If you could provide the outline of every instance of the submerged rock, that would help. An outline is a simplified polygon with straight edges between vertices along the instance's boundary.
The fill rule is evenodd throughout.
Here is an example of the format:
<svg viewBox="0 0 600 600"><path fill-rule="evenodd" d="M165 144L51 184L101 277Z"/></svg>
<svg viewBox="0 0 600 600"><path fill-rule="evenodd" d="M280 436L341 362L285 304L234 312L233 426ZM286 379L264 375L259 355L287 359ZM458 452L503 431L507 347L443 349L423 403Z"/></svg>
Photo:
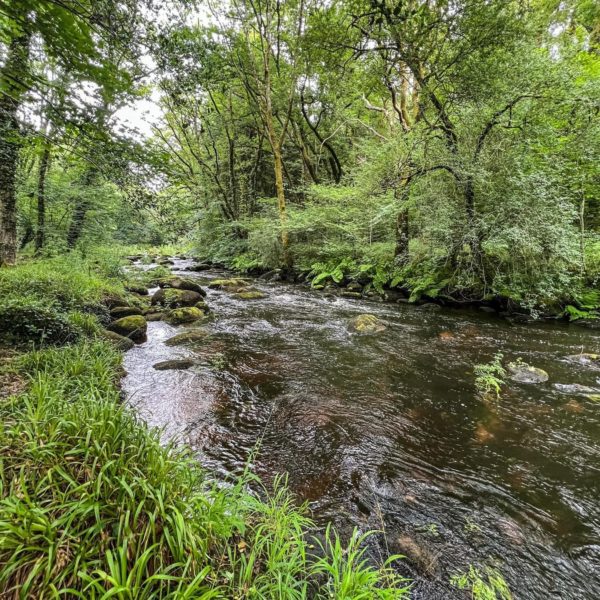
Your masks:
<svg viewBox="0 0 600 600"><path fill-rule="evenodd" d="M191 367L195 364L193 360L189 359L173 359L159 362L153 365L153 368L157 370L183 370L187 369Z"/></svg>
<svg viewBox="0 0 600 600"><path fill-rule="evenodd" d="M203 263L199 263L201 264L197 264L191 265L185 268L186 271L194 272L198 272L205 271L211 269L211 265Z"/></svg>
<svg viewBox="0 0 600 600"><path fill-rule="evenodd" d="M200 308L194 307L185 307L172 310L168 312L163 316L163 320L172 325L194 322L203 318L205 314Z"/></svg>
<svg viewBox="0 0 600 600"><path fill-rule="evenodd" d="M140 315L131 315L119 319L111 323L107 328L108 330L129 338L135 341L141 341L145 339L147 327L147 323L144 317Z"/></svg>
<svg viewBox="0 0 600 600"><path fill-rule="evenodd" d="M350 331L363 334L370 334L383 332L386 328L382 321L372 314L362 314L350 320L349 325Z"/></svg>
<svg viewBox="0 0 600 600"><path fill-rule="evenodd" d="M168 288L161 288L152 296L151 303L153 305L161 305L172 308L176 308L189 306L193 306L197 303L202 300L202 295L197 292L189 290L183 290Z"/></svg>
<svg viewBox="0 0 600 600"><path fill-rule="evenodd" d="M110 313L111 318L116 319L128 316L137 315L142 315L142 310L136 307L122 306L111 308Z"/></svg>
<svg viewBox="0 0 600 600"><path fill-rule="evenodd" d="M565 394L588 395L595 395L600 393L600 389L578 384L567 384L555 383L554 386L558 391Z"/></svg>
<svg viewBox="0 0 600 600"><path fill-rule="evenodd" d="M193 329L176 335L170 338L165 341L165 345L170 346L174 346L186 344L192 344L197 343L204 342L209 335L207 331L202 329Z"/></svg>
<svg viewBox="0 0 600 600"><path fill-rule="evenodd" d="M525 383L536 384L548 381L549 377L547 372L539 368L520 362L512 362L507 365L507 369L509 373L509 378L514 381L520 383Z"/></svg>
<svg viewBox="0 0 600 600"><path fill-rule="evenodd" d="M235 293L233 296L241 300L248 300L261 299L266 297L268 295L258 290L253 290L249 289L247 290Z"/></svg>
<svg viewBox="0 0 600 600"><path fill-rule="evenodd" d="M191 291L196 292L203 296L207 296L205 290L196 282L190 279L183 278L179 277L170 277L168 278L164 278L159 281L159 287L164 288L170 288L180 290L187 290Z"/></svg>
<svg viewBox="0 0 600 600"><path fill-rule="evenodd" d="M113 331L106 330L102 332L102 336L114 346L118 349L123 351L127 351L134 347L135 343L129 338L119 334Z"/></svg>
<svg viewBox="0 0 600 600"><path fill-rule="evenodd" d="M216 279L211 281L207 286L211 289L223 289L226 291L236 292L243 291L243 289L248 287L248 282L240 278L231 278L229 279Z"/></svg>
<svg viewBox="0 0 600 600"><path fill-rule="evenodd" d="M570 355L566 357L566 360L585 366L589 367L600 368L600 354L590 353L582 353L577 355Z"/></svg>
<svg viewBox="0 0 600 600"><path fill-rule="evenodd" d="M577 326L595 330L600 330L600 318L584 318L573 321L573 324Z"/></svg>

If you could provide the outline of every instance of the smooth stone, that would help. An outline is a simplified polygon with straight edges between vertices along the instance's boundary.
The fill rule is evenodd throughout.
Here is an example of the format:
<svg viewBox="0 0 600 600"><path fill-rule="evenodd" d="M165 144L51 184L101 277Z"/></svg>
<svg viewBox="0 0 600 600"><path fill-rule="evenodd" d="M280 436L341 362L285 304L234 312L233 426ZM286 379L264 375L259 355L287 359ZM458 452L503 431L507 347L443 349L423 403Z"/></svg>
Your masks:
<svg viewBox="0 0 600 600"><path fill-rule="evenodd" d="M375 315L369 314L362 314L351 319L348 326L349 326L350 331L357 333L366 334L379 333L384 331L386 327Z"/></svg>
<svg viewBox="0 0 600 600"><path fill-rule="evenodd" d="M355 292L361 292L363 288L363 287L360 283L356 281L353 281L348 284L346 288L348 291Z"/></svg>
<svg viewBox="0 0 600 600"><path fill-rule="evenodd" d="M193 360L189 359L173 359L159 362L153 365L153 368L157 370L183 370L187 369L191 367L195 364Z"/></svg>
<svg viewBox="0 0 600 600"><path fill-rule="evenodd" d="M173 308L177 308L187 306L193 306L202 299L201 293L189 290L181 290L169 288L161 288L152 296L151 303L153 305L159 304Z"/></svg>
<svg viewBox="0 0 600 600"><path fill-rule="evenodd" d="M510 379L516 382L521 383L537 384L546 382L549 378L548 373L542 369L524 363L520 363L509 363L507 367Z"/></svg>
<svg viewBox="0 0 600 600"><path fill-rule="evenodd" d="M143 341L145 338L147 327L147 323L143 316L139 315L131 315L119 319L108 325L107 329L121 335L129 338L135 341Z"/></svg>
<svg viewBox="0 0 600 600"><path fill-rule="evenodd" d="M360 292L352 291L342 291L340 294L341 297L355 299L360 299L362 298L362 294Z"/></svg>

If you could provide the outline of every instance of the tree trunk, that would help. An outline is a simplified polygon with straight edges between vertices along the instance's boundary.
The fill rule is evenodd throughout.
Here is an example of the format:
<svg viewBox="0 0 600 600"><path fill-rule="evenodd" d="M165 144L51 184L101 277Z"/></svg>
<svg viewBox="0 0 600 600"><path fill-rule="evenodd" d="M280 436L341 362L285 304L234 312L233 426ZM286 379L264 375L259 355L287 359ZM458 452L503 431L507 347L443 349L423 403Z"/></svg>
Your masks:
<svg viewBox="0 0 600 600"><path fill-rule="evenodd" d="M0 73L0 118L0 266L15 264L17 251L16 200L16 176L18 156L20 144L20 129L17 116L23 95L26 89L26 84L23 80L27 77L29 58L30 34L25 32L14 38L10 43L5 64Z"/></svg>
<svg viewBox="0 0 600 600"><path fill-rule="evenodd" d="M400 191L397 187L394 192L394 196L400 201L400 205L396 219L396 231L395 260L401 265L407 264L409 259L409 243L410 239L409 230L409 219L408 208L406 204L408 197L408 190L409 184L405 181Z"/></svg>
<svg viewBox="0 0 600 600"><path fill-rule="evenodd" d="M87 212L91 206L91 202L84 189L84 195L79 197L76 202L73 214L67 235L67 247L71 250L75 248L83 232ZM86 188L91 187L96 180L97 172L96 168L90 168L84 176L84 184Z"/></svg>
<svg viewBox="0 0 600 600"><path fill-rule="evenodd" d="M49 169L50 159L50 145L45 141L42 154L40 160L38 175L37 200L37 227L35 239L35 249L37 256L41 251L45 242L45 227L46 205L46 177Z"/></svg>

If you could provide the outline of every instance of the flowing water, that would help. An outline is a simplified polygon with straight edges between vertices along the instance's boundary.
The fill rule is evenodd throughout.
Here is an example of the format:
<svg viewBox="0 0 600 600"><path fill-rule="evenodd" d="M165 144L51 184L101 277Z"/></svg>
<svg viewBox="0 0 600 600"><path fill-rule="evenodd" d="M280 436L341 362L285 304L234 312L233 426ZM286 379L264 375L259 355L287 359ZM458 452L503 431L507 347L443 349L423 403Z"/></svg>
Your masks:
<svg viewBox="0 0 600 600"><path fill-rule="evenodd" d="M300 501L307 501L317 523L334 522L343 533L352 528L384 530L373 539L370 550L374 558L395 552L407 555L399 569L414 580L413 598L440 599L466 597L448 584L451 575L473 563L498 566L518 599L600 599L600 402L561 391L554 384L580 384L600 388L600 371L565 357L583 352L600 352L600 338L594 331L560 324L513 325L493 315L427 306L422 307L329 297L300 286L254 282L268 297L244 302L223 291L210 290L207 298L214 318L203 326L211 335L199 347L165 346L164 341L183 329L160 322L149 323L148 340L127 353L125 387L129 401L149 423L190 444L202 462L221 475L241 473L260 440L260 450L251 463L255 472L268 482L277 473L289 473L289 485ZM502 352L506 361L519 359L548 371L551 380L538 385L509 383L498 400L482 400L474 388L473 365L490 361L496 352ZM367 337L348 332L347 320L361 313L374 313L388 326L384 332ZM160 360L193 356L199 364L188 371L157 371L151 366ZM188 274L202 283L223 273ZM190 263L176 261L175 272Z"/></svg>

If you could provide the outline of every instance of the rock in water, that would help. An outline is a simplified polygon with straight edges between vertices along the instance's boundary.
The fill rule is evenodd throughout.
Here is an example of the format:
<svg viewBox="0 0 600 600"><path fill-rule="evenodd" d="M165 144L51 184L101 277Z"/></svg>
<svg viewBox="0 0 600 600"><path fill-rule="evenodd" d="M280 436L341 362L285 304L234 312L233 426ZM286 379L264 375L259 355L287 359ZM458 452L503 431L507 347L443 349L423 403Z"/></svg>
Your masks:
<svg viewBox="0 0 600 600"><path fill-rule="evenodd" d="M153 305L161 305L173 308L177 308L187 306L193 306L197 303L202 300L201 294L197 292L189 290L181 290L169 288L161 288L152 296L151 303Z"/></svg>
<svg viewBox="0 0 600 600"><path fill-rule="evenodd" d="M539 384L548 381L549 377L547 372L539 368L520 362L510 362L507 367L510 379L516 382L521 383Z"/></svg>
<svg viewBox="0 0 600 600"><path fill-rule="evenodd" d="M202 329L193 329L193 330L178 334L170 338L165 341L165 345L170 346L174 346L186 344L192 344L197 343L204 342L208 336L208 332Z"/></svg>
<svg viewBox="0 0 600 600"><path fill-rule="evenodd" d="M157 370L184 370L189 368L194 365L194 361L190 359L175 359L171 360L162 361L153 365L153 368Z"/></svg>
<svg viewBox="0 0 600 600"><path fill-rule="evenodd" d="M163 320L172 325L176 325L186 323L190 323L202 319L206 314L200 309L194 306L195 307L187 307L175 309L170 311L164 315Z"/></svg>
<svg viewBox="0 0 600 600"><path fill-rule="evenodd" d="M563 384L557 383L553 385L558 391L565 394L586 395L594 395L599 393L600 391L599 389L579 384Z"/></svg>
<svg viewBox="0 0 600 600"><path fill-rule="evenodd" d="M353 333L368 334L379 333L384 331L387 327L375 315L369 314L362 314L350 320L348 327Z"/></svg>
<svg viewBox="0 0 600 600"><path fill-rule="evenodd" d="M588 367L596 368L600 368L600 355L593 353L582 353L580 354L567 356L566 360Z"/></svg>
<svg viewBox="0 0 600 600"><path fill-rule="evenodd" d="M237 292L244 291L244 289L248 287L248 283L244 280L239 278L232 278L230 279L216 279L211 281L208 286L211 289L222 289L226 291L233 292Z"/></svg>
<svg viewBox="0 0 600 600"><path fill-rule="evenodd" d="M141 285L134 284L130 284L124 287L129 292L144 296L148 296L148 290L145 286Z"/></svg>
<svg viewBox="0 0 600 600"><path fill-rule="evenodd" d="M119 319L110 324L107 328L108 330L129 338L135 341L142 341L145 339L147 327L147 323L143 316L137 315L131 315Z"/></svg>
<svg viewBox="0 0 600 600"><path fill-rule="evenodd" d="M170 277L159 280L159 286L162 288L170 288L180 290L185 290L192 291L198 293L203 296L206 296L206 293L200 285L194 281L190 279L178 277Z"/></svg>
<svg viewBox="0 0 600 600"><path fill-rule="evenodd" d="M266 297L268 295L258 290L253 290L249 289L234 294L234 297L243 300L248 300L261 299Z"/></svg>

